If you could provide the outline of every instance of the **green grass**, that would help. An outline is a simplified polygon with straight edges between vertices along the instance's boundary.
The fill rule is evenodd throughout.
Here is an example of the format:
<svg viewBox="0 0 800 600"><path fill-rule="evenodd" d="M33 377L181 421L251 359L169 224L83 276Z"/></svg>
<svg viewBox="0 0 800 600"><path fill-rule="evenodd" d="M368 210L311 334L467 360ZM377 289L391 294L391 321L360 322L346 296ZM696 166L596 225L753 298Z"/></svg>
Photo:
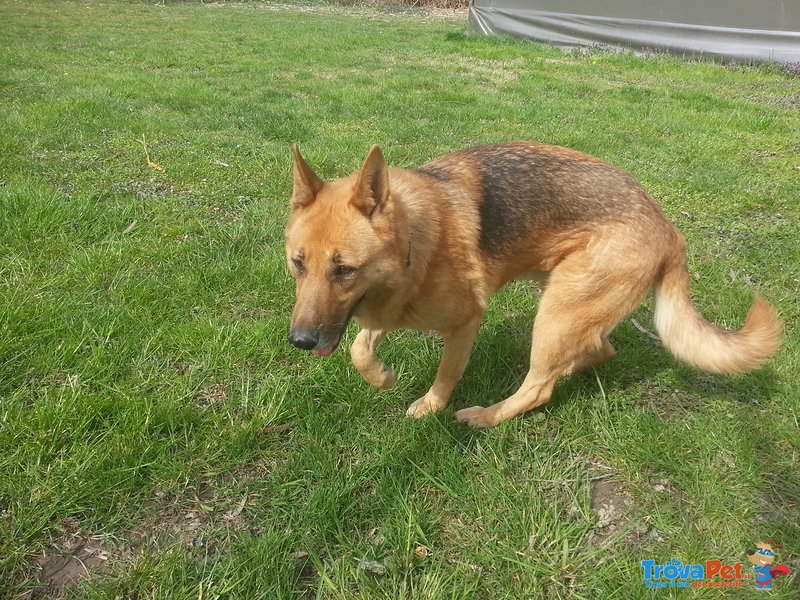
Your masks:
<svg viewBox="0 0 800 600"><path fill-rule="evenodd" d="M778 558L800 571L799 297L800 83L774 67L733 67L661 57L567 53L535 44L462 35L463 21L416 12L306 5L67 2L0 2L0 493L0 596L153 599L270 598L678 598L677 590L645 590L639 563L643 559L746 562L745 550L769 536L787 545ZM341 350L325 361L294 350L284 341L293 297L283 260L282 233L291 185L290 143L299 141L310 164L329 179L355 170L372 143L380 143L391 165L407 167L473 144L527 138L575 147L628 169L650 189L688 239L696 302L704 314L722 326L739 326L755 291L773 300L786 324L786 344L762 371L737 377L708 376L681 365L626 320L611 337L620 355L593 373L563 379L546 409L488 431L471 431L454 422L452 410L417 422L404 417L405 407L427 389L436 371L440 342L414 331L390 335L380 353L402 373L397 387L381 394L364 383ZM535 290L519 282L495 296L453 407L499 402L525 374ZM45 588L38 567L81 544L94 548L87 578L66 589ZM617 511L603 521L591 486L619 491ZM752 583L744 590L694 590L692 598L751 598ZM780 579L770 597L795 598L798 577ZM649 301L633 317L651 328Z"/></svg>

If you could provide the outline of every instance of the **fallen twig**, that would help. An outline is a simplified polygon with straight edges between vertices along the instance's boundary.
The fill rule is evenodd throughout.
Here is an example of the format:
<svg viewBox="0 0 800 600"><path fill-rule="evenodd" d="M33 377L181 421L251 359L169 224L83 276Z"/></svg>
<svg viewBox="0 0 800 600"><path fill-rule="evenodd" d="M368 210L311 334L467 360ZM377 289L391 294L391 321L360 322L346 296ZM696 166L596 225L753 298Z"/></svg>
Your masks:
<svg viewBox="0 0 800 600"><path fill-rule="evenodd" d="M122 232L123 236L128 234L135 228L137 224L137 220L135 218Z"/></svg>
<svg viewBox="0 0 800 600"><path fill-rule="evenodd" d="M631 317L630 321L636 329L643 333L649 337L659 342L661 341L659 337L645 328L635 319Z"/></svg>
<svg viewBox="0 0 800 600"><path fill-rule="evenodd" d="M261 434L266 434L279 432L293 428L297 422L295 421L291 421L286 423L278 425L264 427L260 431Z"/></svg>

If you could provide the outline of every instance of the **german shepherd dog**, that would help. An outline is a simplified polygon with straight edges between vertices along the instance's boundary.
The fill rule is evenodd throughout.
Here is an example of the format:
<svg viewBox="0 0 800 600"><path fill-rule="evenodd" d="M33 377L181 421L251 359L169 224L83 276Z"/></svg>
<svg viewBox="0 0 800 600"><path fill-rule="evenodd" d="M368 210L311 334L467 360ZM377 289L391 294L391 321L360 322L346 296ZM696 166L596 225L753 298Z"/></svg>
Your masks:
<svg viewBox="0 0 800 600"><path fill-rule="evenodd" d="M474 427L490 427L548 402L557 378L606 362L616 354L607 335L640 304L650 288L655 289L655 326L666 348L681 361L713 373L734 373L756 368L778 347L781 327L772 305L757 296L741 330L720 330L700 316L690 299L684 240L644 188L625 171L576 150L530 142L486 145L449 154L411 170L388 168L379 146L372 146L360 170L345 178L326 183L313 172L294 145L294 181L290 215L285 233L287 263L296 283L296 302L291 319L289 343L322 357L335 351L351 318L361 327L350 349L352 361L368 384L385 389L395 384L397 374L376 356L376 348L387 332L403 328L438 331L445 340L437 376L428 392L408 407L410 417L443 410L463 372L490 295L512 279L536 279L543 290L533 328L530 368L518 392L493 406L464 408L455 414L458 421Z"/></svg>

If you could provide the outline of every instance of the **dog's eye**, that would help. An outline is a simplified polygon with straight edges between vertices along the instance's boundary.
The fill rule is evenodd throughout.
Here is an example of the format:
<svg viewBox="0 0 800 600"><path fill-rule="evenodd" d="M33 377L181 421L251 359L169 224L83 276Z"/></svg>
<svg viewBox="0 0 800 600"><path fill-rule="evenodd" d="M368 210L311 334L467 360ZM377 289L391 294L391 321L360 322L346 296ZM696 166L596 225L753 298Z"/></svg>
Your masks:
<svg viewBox="0 0 800 600"><path fill-rule="evenodd" d="M353 267L345 265L337 265L334 270L335 277L345 277L353 273L356 269Z"/></svg>
<svg viewBox="0 0 800 600"><path fill-rule="evenodd" d="M293 258L295 259L292 259L292 263L295 269L298 273L302 273L304 270L304 265L301 259L297 258Z"/></svg>

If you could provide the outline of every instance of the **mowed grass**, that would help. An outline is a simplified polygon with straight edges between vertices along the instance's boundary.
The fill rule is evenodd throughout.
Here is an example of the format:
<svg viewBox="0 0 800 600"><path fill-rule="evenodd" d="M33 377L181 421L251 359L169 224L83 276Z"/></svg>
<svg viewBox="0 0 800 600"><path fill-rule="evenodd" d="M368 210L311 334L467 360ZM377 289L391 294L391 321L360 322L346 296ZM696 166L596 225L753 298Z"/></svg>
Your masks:
<svg viewBox="0 0 800 600"><path fill-rule="evenodd" d="M645 590L640 560L744 563L755 542L770 537L785 544L777 559L800 571L799 294L800 84L775 67L732 67L660 57L567 53L531 43L463 35L464 19L413 11L285 5L1 1L0 63L0 596L157 599L268 598L678 598L679 590ZM611 337L620 355L591 373L562 379L549 406L488 431L472 431L454 422L452 410L415 422L404 417L405 407L431 385L441 342L421 332L397 332L385 341L379 353L402 374L396 387L381 394L360 380L344 348L325 361L293 349L285 342L294 289L284 265L282 232L291 186L290 144L297 141L318 173L329 179L357 169L371 143L379 143L393 166L412 167L443 153L476 144L526 138L574 147L624 167L647 186L688 239L694 298L704 315L723 327L738 327L756 292L773 301L786 325L785 344L762 371L734 377L710 376L679 364L633 323L625 320ZM512 393L525 374L537 289L520 281L495 296L452 406L489 405ZM693 598L751 598L753 581L742 589L693 589ZM798 577L778 579L772 598L796 598ZM650 301L632 317L652 331Z"/></svg>

